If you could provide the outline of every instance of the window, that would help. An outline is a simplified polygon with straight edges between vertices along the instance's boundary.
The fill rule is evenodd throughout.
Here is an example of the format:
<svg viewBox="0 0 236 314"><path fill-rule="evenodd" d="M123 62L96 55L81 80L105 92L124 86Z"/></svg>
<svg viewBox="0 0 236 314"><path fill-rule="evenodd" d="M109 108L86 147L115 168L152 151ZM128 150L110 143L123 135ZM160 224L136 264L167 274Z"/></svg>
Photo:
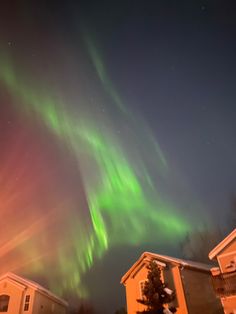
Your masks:
<svg viewBox="0 0 236 314"><path fill-rule="evenodd" d="M24 311L28 311L29 309L29 304L27 303L25 303L24 307Z"/></svg>
<svg viewBox="0 0 236 314"><path fill-rule="evenodd" d="M10 297L9 295L1 295L0 298L0 312L7 312L8 310L8 308Z"/></svg>
<svg viewBox="0 0 236 314"><path fill-rule="evenodd" d="M28 311L29 309L30 295L26 295L25 299L24 310L24 311Z"/></svg>

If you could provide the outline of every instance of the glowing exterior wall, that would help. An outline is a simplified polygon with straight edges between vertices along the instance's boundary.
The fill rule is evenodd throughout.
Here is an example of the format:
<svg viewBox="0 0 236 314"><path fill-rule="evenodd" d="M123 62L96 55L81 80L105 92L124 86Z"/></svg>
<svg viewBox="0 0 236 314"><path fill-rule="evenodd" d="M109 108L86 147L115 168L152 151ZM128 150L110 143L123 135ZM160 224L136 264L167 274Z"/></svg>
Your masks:
<svg viewBox="0 0 236 314"><path fill-rule="evenodd" d="M10 297L9 302L7 314L20 314L22 313L33 314L32 309L31 305L29 309L27 312L23 312L24 306L24 300L26 295L30 295L33 300L34 291L33 290L13 281L9 279L5 279L0 282L0 296L3 295L7 295Z"/></svg>
<svg viewBox="0 0 236 314"><path fill-rule="evenodd" d="M13 314L65 314L67 311L67 305L63 304L56 298L48 294L42 292L34 288L23 283L18 282L9 278L4 278L0 280L0 296L9 296L8 310L4 313ZM0 312L3 312L0 308Z"/></svg>
<svg viewBox="0 0 236 314"><path fill-rule="evenodd" d="M225 314L236 314L236 229L227 237L214 249L210 252L209 257L212 259L216 259L219 265L219 269L213 268L212 273L213 284L215 287L216 293L220 299L224 309Z"/></svg>
<svg viewBox="0 0 236 314"><path fill-rule="evenodd" d="M146 279L148 271L146 267L147 265L143 264L133 274L129 277L125 283L126 293L127 306L128 314L135 314L139 311L143 311L145 307L136 300L141 298L141 288L140 283ZM181 278L178 267L179 266L170 265L166 268L162 268L162 276L165 282L168 283L168 287L176 291L176 300L173 305L177 307L177 314L187 314L187 311L185 299Z"/></svg>
<svg viewBox="0 0 236 314"><path fill-rule="evenodd" d="M218 314L223 313L222 307L214 292L211 282L211 274L210 270L185 266L172 262L166 261L162 259L160 262L165 263L166 266L162 268L162 275L165 283L167 283L169 288L175 291L176 295L175 301L169 306L175 306L177 309L177 314ZM140 262L136 262L122 279L122 283L125 285L126 291L127 308L128 314L135 314L139 311L144 310L144 306L136 301L141 298L141 290L140 283L146 279L148 271L147 268L148 262L144 260Z"/></svg>
<svg viewBox="0 0 236 314"><path fill-rule="evenodd" d="M227 296L229 297L225 297L221 298L221 301L224 309L224 313L227 314L235 314L236 312L236 297L234 296Z"/></svg>
<svg viewBox="0 0 236 314"><path fill-rule="evenodd" d="M176 291L176 299L173 304L177 309L177 314L189 314L187 313L196 314L210 314L223 313L221 307L214 294L210 281L210 273L204 273L200 271L185 269L183 273L178 266L173 265L169 265L163 271L164 282L168 283L168 287ZM140 282L145 280L147 276L147 269L144 265L135 275L130 277L125 284L127 305L128 314L135 314L139 311L144 310L144 306L136 300L141 298Z"/></svg>
<svg viewBox="0 0 236 314"><path fill-rule="evenodd" d="M176 307L177 311L176 313L179 314L187 314L188 312L186 304L185 295L183 286L182 281L182 279L179 266L169 264L167 268L167 269L164 270L164 280L168 285L168 287L175 291L176 295L176 298L174 302L173 301L173 306Z"/></svg>
<svg viewBox="0 0 236 314"><path fill-rule="evenodd" d="M33 305L33 310L32 314L53 314L51 313L60 314L64 314L66 313L66 309L63 305L56 302L50 298L44 295L39 292L35 292L35 297Z"/></svg>
<svg viewBox="0 0 236 314"><path fill-rule="evenodd" d="M144 306L136 301L141 298L141 293L140 284L147 276L147 269L145 265L141 265L141 268L139 269L135 275L129 277L125 284L126 292L127 308L128 314L136 314L137 311L141 311L144 310Z"/></svg>
<svg viewBox="0 0 236 314"><path fill-rule="evenodd" d="M230 271L236 271L236 239L235 239L221 251L219 255L217 255L217 260L222 274ZM231 269L228 267L230 263L232 263L232 267ZM234 264L234 268L233 266Z"/></svg>

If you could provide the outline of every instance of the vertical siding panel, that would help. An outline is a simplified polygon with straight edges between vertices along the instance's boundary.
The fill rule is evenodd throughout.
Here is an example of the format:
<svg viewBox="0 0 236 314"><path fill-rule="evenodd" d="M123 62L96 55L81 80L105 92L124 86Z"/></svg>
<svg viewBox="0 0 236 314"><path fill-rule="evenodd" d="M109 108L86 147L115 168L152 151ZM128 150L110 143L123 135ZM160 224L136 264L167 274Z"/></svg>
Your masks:
<svg viewBox="0 0 236 314"><path fill-rule="evenodd" d="M171 270L173 275L173 280L175 288L178 305L177 312L177 314L188 314L188 310L187 305L185 299L185 295L182 282L181 274L178 266L173 266Z"/></svg>
<svg viewBox="0 0 236 314"><path fill-rule="evenodd" d="M198 271L192 269L184 268L181 272L182 274L184 287L186 298L187 306L190 314L217 314L223 313L222 307L213 290L211 282L211 277L209 273Z"/></svg>

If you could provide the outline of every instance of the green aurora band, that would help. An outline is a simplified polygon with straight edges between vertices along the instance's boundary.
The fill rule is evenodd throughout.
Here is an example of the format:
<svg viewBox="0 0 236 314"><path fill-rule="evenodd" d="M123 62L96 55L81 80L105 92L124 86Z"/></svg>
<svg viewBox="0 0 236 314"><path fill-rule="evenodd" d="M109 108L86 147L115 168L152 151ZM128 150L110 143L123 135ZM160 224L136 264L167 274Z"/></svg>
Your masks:
<svg viewBox="0 0 236 314"><path fill-rule="evenodd" d="M177 213L175 208L160 197L157 193L148 170L144 162L137 165L128 156L117 133L109 127L105 120L99 119L92 114L72 113L60 98L44 94L31 87L22 74L15 70L13 65L8 58L1 58L0 71L0 80L18 104L20 103L26 114L32 115L40 119L51 133L65 146L78 162L78 174L81 175L90 214L89 218L73 215L64 223L69 231L71 247L74 253L73 259L68 259L66 243L62 243L58 249L58 268L63 279L61 285L55 285L53 273L49 283L51 289L58 293L62 294L66 291L71 290L76 291L82 297L86 297L88 292L82 283L82 277L92 266L97 258L101 258L108 249L120 245L139 245L151 242L149 230L158 230L157 235L161 239L182 238L190 228L189 223ZM127 113L126 109L112 85L106 73L104 65L91 42L87 42L90 55L105 90L110 96L112 101L121 109L121 116ZM157 143L153 141L157 168L167 171L167 163ZM37 266L35 271L44 271L39 258Z"/></svg>

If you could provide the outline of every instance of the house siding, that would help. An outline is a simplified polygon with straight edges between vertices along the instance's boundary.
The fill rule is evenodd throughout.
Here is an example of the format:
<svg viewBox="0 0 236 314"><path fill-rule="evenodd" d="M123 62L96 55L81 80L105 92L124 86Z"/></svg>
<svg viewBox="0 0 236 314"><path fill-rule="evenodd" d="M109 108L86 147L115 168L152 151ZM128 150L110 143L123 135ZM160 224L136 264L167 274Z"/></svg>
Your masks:
<svg viewBox="0 0 236 314"><path fill-rule="evenodd" d="M5 280L4 280L0 282L0 295L9 295L10 299L9 300L8 309L7 313L10 314L21 314L22 304L22 299L24 292L25 287L21 286L22 285L17 285L9 281ZM20 308L20 313L19 311Z"/></svg>
<svg viewBox="0 0 236 314"><path fill-rule="evenodd" d="M232 270L226 267L229 265L231 261L234 261L236 268L236 239L234 239L230 244L223 249L217 257L217 260L222 273L225 273Z"/></svg>
<svg viewBox="0 0 236 314"><path fill-rule="evenodd" d="M182 279L180 274L180 270L179 266L173 265L174 266L170 266L171 272L171 279L173 286L173 290L175 291L176 295L176 299L173 303L177 310L176 314L188 314L187 306L186 303L185 296L183 288ZM167 278L167 283L169 283L168 279Z"/></svg>
<svg viewBox="0 0 236 314"><path fill-rule="evenodd" d="M229 253L233 251L236 251L236 238L234 239L224 248L222 250L218 256L223 255L221 254Z"/></svg>
<svg viewBox="0 0 236 314"><path fill-rule="evenodd" d="M175 275L174 268L176 268L169 264L166 268L163 269L163 271L164 281L167 286L167 287L176 292L177 289L176 289L179 285L178 286L178 282L175 281L177 280L174 280ZM178 296L176 296L176 299L170 304L176 307L180 306L179 305L178 298Z"/></svg>
<svg viewBox="0 0 236 314"><path fill-rule="evenodd" d="M181 275L184 289L185 297L189 314L219 314L223 313L222 307L219 301L216 297L211 283L211 278L210 273L198 271L191 269L185 268L181 270Z"/></svg>
<svg viewBox="0 0 236 314"><path fill-rule="evenodd" d="M131 276L126 282L126 292L127 308L128 314L136 314L137 311L142 311L146 308L140 303L136 300L141 298L140 287L140 282L146 279L148 271L145 265L143 265L139 271L140 272L137 272L135 276Z"/></svg>
<svg viewBox="0 0 236 314"><path fill-rule="evenodd" d="M220 275L219 273L213 274L213 282L216 289L216 293L220 298L225 314L236 314L236 305L235 282L234 280L236 275L236 235L235 237L236 228L226 239L226 241L229 236L232 240L228 241L228 244L223 247L225 239L219 244L222 249L217 251L219 252L212 258L216 258L218 262L220 270ZM209 255L210 256L211 252Z"/></svg>
<svg viewBox="0 0 236 314"><path fill-rule="evenodd" d="M224 308L224 313L227 314L235 314L236 312L236 297L234 296L231 297L221 298L221 301Z"/></svg>
<svg viewBox="0 0 236 314"><path fill-rule="evenodd" d="M8 275L4 276L0 279L0 295L5 295L9 296L8 309L6 313L11 314L66 314L67 310L67 305L61 300L42 287L38 286L34 283L30 282L25 279L13 274ZM25 308L26 303L29 307ZM25 300L27 296L27 301Z"/></svg>
<svg viewBox="0 0 236 314"><path fill-rule="evenodd" d="M25 292L24 290L24 294L22 298L22 306L21 313L24 314L33 314L33 306L34 302L35 290L29 287L26 287ZM28 310L24 310L25 302L25 298L28 294L30 297L29 303L28 301L29 306Z"/></svg>
<svg viewBox="0 0 236 314"><path fill-rule="evenodd" d="M162 266L162 278L169 288L175 291L176 295L176 300L169 306L175 306L177 310L176 314L223 314L223 309L220 301L216 296L212 284L211 272L208 265L193 262L147 252L144 252L140 257L126 273L121 280L126 289L127 310L129 314L134 314L145 309L145 307L136 301L141 298L140 289L140 282L146 280L148 272L147 266L152 259Z"/></svg>
<svg viewBox="0 0 236 314"><path fill-rule="evenodd" d="M65 314L66 312L66 307L61 304L57 302L53 299L43 294L39 291L35 291L35 296L33 310L33 314Z"/></svg>

